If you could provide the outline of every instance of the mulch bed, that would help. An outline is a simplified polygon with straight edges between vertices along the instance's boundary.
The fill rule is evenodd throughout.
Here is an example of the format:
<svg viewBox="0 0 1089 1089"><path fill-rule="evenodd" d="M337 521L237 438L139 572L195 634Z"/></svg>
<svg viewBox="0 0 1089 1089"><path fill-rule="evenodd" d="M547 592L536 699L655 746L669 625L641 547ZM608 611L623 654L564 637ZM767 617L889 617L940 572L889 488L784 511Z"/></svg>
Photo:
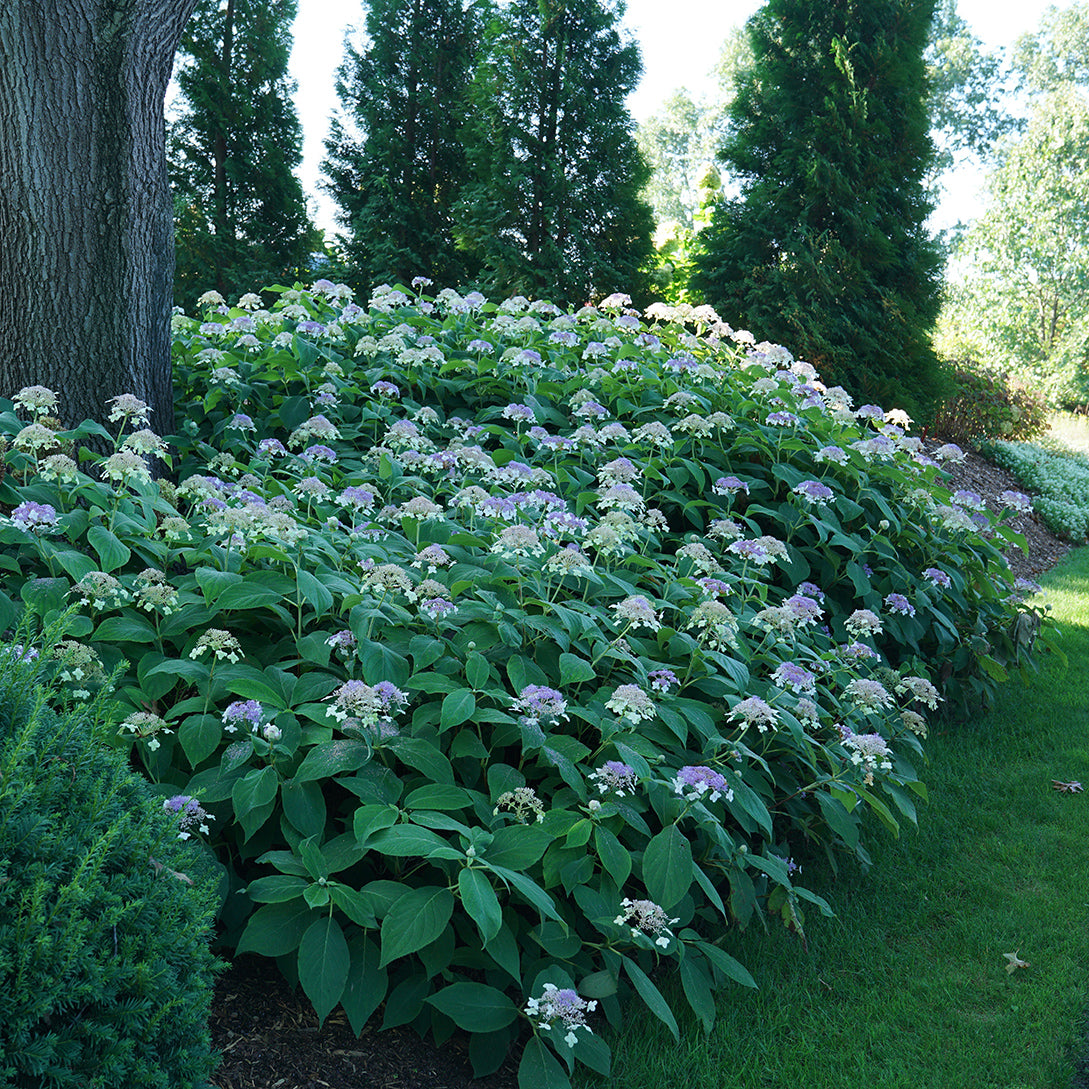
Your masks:
<svg viewBox="0 0 1089 1089"><path fill-rule="evenodd" d="M243 955L218 978L210 1021L214 1048L222 1054L220 1066L210 1081L218 1089L517 1089L516 1066L510 1058L496 1075L474 1080L465 1037L456 1036L438 1049L406 1026L379 1032L377 1018L367 1025L361 1037L356 1037L342 1011L337 1008L320 1028L314 1011L300 989L294 992L271 959Z"/></svg>

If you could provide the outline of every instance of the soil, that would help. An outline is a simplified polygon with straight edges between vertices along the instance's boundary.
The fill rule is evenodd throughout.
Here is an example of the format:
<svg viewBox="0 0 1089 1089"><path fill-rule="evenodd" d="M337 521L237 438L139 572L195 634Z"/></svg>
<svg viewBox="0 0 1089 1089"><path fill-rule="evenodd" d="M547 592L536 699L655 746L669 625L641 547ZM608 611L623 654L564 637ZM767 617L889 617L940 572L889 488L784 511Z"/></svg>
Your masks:
<svg viewBox="0 0 1089 1089"><path fill-rule="evenodd" d="M1056 536L1050 532L1038 515L1028 513L1018 515L1008 520L1008 524L1026 539L1027 552L1015 546L1006 551L1006 557L1014 576L1033 580L1060 561L1072 547L1071 543ZM1023 487L1012 475L976 453L966 452L965 460L958 464L947 463L944 470L949 478L948 486L953 490L962 489L981 495L989 508L996 513L1004 508L998 497L1003 491L1023 492ZM932 442L926 445L931 452L940 443Z"/></svg>
<svg viewBox="0 0 1089 1089"><path fill-rule="evenodd" d="M339 1008L319 1027L315 1013L300 990L293 991L271 960L243 955L218 979L210 1022L214 1046L223 1056L211 1083L217 1089L517 1089L516 1060L510 1057L496 1075L474 1080L465 1037L456 1036L438 1048L406 1026L382 1031L369 1024L360 1038L356 1037ZM1036 515L1024 513L1010 523L1026 539L1028 552L1013 547L1006 555L1015 576L1033 579L1058 562L1072 546L1050 533ZM977 492L995 512L1003 507L997 496L1004 490L1021 491L1014 477L976 454L968 453L963 463L948 466L949 487ZM1089 1089L1089 1058L1084 1064L1084 1085Z"/></svg>
<svg viewBox="0 0 1089 1089"><path fill-rule="evenodd" d="M218 1089L517 1089L516 1065L510 1057L496 1075L473 1080L466 1039L457 1036L438 1048L406 1026L379 1031L374 1019L357 1038L338 1007L319 1029L317 1016L300 989L294 992L271 959L243 955L218 979L210 1022L213 1046L223 1057L210 1083Z"/></svg>

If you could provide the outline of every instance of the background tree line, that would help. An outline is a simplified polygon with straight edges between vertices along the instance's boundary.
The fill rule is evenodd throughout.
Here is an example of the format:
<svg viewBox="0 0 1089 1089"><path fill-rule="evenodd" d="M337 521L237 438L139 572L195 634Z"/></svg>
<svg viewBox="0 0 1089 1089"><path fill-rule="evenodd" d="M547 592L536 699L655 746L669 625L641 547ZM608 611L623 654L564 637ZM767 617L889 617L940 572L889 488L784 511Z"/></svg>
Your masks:
<svg viewBox="0 0 1089 1089"><path fill-rule="evenodd" d="M360 287L422 275L499 295L519 290L572 306L617 288L648 301L654 276L675 296L713 303L727 321L784 342L860 395L926 408L940 385L930 338L942 286L942 253L924 225L943 160L981 153L996 167L994 231L1047 224L1035 211L1064 199L1061 254L1031 265L1029 238L972 229L952 252L973 274L947 292L943 327L964 341L986 314L973 343L1051 368L1059 358L1075 380L1085 369L1078 329L1087 328L1081 301L1080 130L1086 64L1085 4L1049 16L1016 57L1025 102L1040 104L1040 123L992 108L1005 77L999 62L978 49L949 1L893 0L833 0L823 5L769 0L734 42L721 103L678 103L681 124L643 130L641 155L624 101L640 73L637 47L619 31L620 0L375 0L340 70L341 107L327 147L326 179L340 206L344 263ZM64 379L91 405L108 359L124 359L125 387L148 394L168 420L170 248L162 233L166 169L157 87L179 40L181 106L169 139L181 304L209 285L239 292L310 274L316 237L296 178L300 135L286 70L295 0L66 0L54 9L38 0L17 0L0 12L0 155L5 181L0 208L7 244L0 253L0 337L8 386ZM668 278L651 250L652 203L691 233ZM57 238L87 266L52 261L42 248ZM64 335L61 315L85 309L93 297L96 315ZM37 34L50 18L82 26L79 37ZM1046 149L1047 171L1031 166L1031 139ZM51 96L34 93L38 71L50 73ZM109 36L105 9L125 12ZM53 57L50 43L64 40L70 55ZM1072 124L1040 136L1046 119ZM1034 193L1030 207L1001 201ZM50 269L40 285L25 269Z"/></svg>
<svg viewBox="0 0 1089 1089"><path fill-rule="evenodd" d="M491 295L527 294L574 306L621 288L648 302L652 215L640 193L649 175L635 144L634 124L624 102L642 72L638 47L617 29L623 7L611 0L374 0L365 6L365 34L348 44L338 75L339 108L326 145L325 186L337 203L343 232L338 275L363 291L380 282L405 283L421 275L443 286L475 285ZM189 305L208 285L232 294L297 276L318 246L293 169L300 160L301 130L289 100L294 88L286 75L295 0L201 0L184 36L178 80L184 104L170 143L176 201L179 303Z"/></svg>
<svg viewBox="0 0 1089 1089"><path fill-rule="evenodd" d="M331 273L365 293L373 284L427 277L440 285L473 286L492 296L520 293L574 306L619 289L645 304L654 295L716 306L726 320L787 345L864 399L894 402L923 413L942 388L930 336L939 306L944 253L925 227L938 170L964 151L988 146L1003 124L989 103L995 72L957 17L952 0L836 0L817 6L798 0L771 0L723 45L718 98L698 105L682 90L636 134L625 100L640 76L639 49L618 30L623 6L611 0L370 0L361 34L349 41L338 75L339 108L326 144L325 187L336 201L342 234ZM286 73L294 0L201 0L185 36L179 82L187 107L171 132L179 250L178 301L187 306L214 279L225 295L300 275L315 241L295 175L301 137Z"/></svg>

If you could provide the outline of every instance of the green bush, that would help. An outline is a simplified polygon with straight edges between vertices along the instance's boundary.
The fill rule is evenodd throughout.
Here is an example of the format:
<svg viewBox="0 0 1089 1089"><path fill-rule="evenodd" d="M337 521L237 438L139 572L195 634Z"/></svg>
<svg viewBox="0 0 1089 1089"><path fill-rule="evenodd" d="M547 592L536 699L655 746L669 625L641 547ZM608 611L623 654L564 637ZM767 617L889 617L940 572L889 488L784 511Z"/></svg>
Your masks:
<svg viewBox="0 0 1089 1089"><path fill-rule="evenodd" d="M0 1083L26 1089L202 1086L213 1065L207 1021L215 963L208 949L214 894L214 871L207 858L179 841L179 819L141 776L130 770L121 754L103 746L103 701L77 704L57 715L47 704L32 651L11 644L0 648ZM64 670L69 662L44 664Z"/></svg>
<svg viewBox="0 0 1089 1089"><path fill-rule="evenodd" d="M956 443L977 444L984 439L1018 441L1030 440L1044 433L1048 427L1046 398L1017 381L1007 373L993 371L985 366L967 360L943 365L951 374L954 393L940 404L935 413L932 430L935 435Z"/></svg>
<svg viewBox="0 0 1089 1089"><path fill-rule="evenodd" d="M213 842L234 883L223 920L236 949L274 957L325 1017L339 1003L357 1032L381 1006L381 1025L410 1024L440 1040L464 1028L477 1072L491 1071L527 1029L523 1084L563 1085L563 1063L608 1068L608 1049L581 1026L594 1002L615 1021L625 995L637 995L675 1032L676 1019L653 979L662 962L678 965L688 1003L710 1025L716 988L753 979L724 948L726 928L773 916L801 931L807 910L830 908L798 883L792 855L823 849L866 856L864 832L914 820L925 713L944 699L983 698L1024 651L1011 633L1022 610L998 546L1011 532L942 486L939 467L876 405L857 409L782 348L731 333L707 308L652 309L645 324L619 297L568 315L547 303L381 289L364 309L329 281L285 292L271 314L251 295L232 308L210 295L203 321L176 318L177 417L186 422L168 462L180 484L151 479L144 457L168 455L135 397L113 398L109 421L56 434L46 425L57 397L37 387L0 406L0 430L12 437L0 558L19 591L0 601L0 624L25 608L48 619L79 603L64 630L81 665L63 671L74 694L123 659L124 738L153 777L213 812ZM75 448L90 434L118 449L106 458Z"/></svg>

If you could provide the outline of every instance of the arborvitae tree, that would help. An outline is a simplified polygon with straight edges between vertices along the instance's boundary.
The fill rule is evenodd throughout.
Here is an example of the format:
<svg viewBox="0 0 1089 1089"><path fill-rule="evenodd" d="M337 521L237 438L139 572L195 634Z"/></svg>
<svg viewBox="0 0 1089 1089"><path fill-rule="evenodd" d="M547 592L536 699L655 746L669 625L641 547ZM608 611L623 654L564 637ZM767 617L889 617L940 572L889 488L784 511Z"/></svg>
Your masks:
<svg viewBox="0 0 1089 1089"><path fill-rule="evenodd" d="M487 55L474 77L471 150L474 178L458 211L458 242L482 264L481 288L490 294L519 293L573 306L618 290L636 297L645 296L653 226L651 211L640 196L649 174L635 143L633 122L624 101L642 72L637 44L622 38L617 28L624 7L616 0L510 0L491 22Z"/></svg>
<svg viewBox="0 0 1089 1089"><path fill-rule="evenodd" d="M174 189L177 262L175 300L188 308L202 291L214 287L227 297L300 278L321 241L309 218L302 186L294 172L301 162L301 127L291 99L296 87L287 72L298 0L200 0L180 43L177 81L183 100L182 115L171 127L169 150Z"/></svg>
<svg viewBox="0 0 1089 1089"><path fill-rule="evenodd" d="M731 112L732 128L720 155L728 171L741 181L741 197L718 204L710 227L701 233L694 288L730 322L750 328L759 338L778 341L819 367L825 382L844 385L858 397L924 413L941 384L929 335L939 306L940 252L923 227L931 209L924 184L932 157L923 56L935 0L770 0L748 23L755 61L743 75Z"/></svg>
<svg viewBox="0 0 1089 1089"><path fill-rule="evenodd" d="M407 283L416 276L427 276L440 286L458 286L469 273L464 256L455 250L451 212L467 172L463 132L468 107L466 97L479 36L478 6L458 0L369 0L364 45L349 45L336 82L342 111L333 120L323 168L329 182L324 186L340 206L339 221L346 231L343 245L361 287L383 282Z"/></svg>

